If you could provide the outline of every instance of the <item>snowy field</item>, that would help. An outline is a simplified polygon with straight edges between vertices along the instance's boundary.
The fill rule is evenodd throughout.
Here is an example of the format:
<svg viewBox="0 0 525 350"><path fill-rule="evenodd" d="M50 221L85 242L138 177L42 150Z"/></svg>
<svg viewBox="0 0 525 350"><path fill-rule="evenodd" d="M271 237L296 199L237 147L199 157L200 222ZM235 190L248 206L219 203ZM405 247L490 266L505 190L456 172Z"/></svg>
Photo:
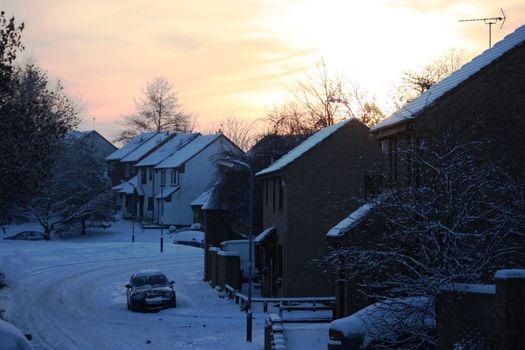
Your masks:
<svg viewBox="0 0 525 350"><path fill-rule="evenodd" d="M0 233L0 271L5 273L9 288L0 289L0 308L5 310L4 317L25 333L30 333L33 337L32 344L35 349L150 349L263 349L264 335L263 329L265 314L258 312L254 314L253 344L245 342L246 317L232 301L218 297L218 293L202 280L203 272L203 249L171 244L172 238L164 232L165 239L164 252L160 253L159 245L160 230L145 230L135 227L136 243L131 243L131 223L120 221L113 224L111 228L72 239L55 239L51 241L22 241L2 240L7 236L29 229L40 230L37 225L12 225L7 228L7 234ZM142 269L161 269L170 279L175 280L178 307L154 313L136 313L126 310L125 286L131 274Z"/></svg>

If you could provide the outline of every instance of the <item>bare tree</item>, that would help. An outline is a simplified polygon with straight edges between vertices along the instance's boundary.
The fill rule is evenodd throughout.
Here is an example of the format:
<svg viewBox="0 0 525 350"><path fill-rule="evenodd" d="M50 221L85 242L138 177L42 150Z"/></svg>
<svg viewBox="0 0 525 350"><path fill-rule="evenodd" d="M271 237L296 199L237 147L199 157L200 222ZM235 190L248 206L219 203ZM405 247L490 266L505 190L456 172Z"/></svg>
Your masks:
<svg viewBox="0 0 525 350"><path fill-rule="evenodd" d="M403 72L401 78L401 83L391 93L392 102L396 110L402 108L403 105L420 95L435 84L461 67L464 63L464 59L462 51L452 49L438 57L437 59L419 69L410 69Z"/></svg>
<svg viewBox="0 0 525 350"><path fill-rule="evenodd" d="M129 140L141 132L154 131L189 132L193 129L194 125L191 115L185 112L180 103L176 94L173 90L173 85L168 82L164 77L156 77L147 85L143 92L143 98L135 102L136 113L131 115L124 116L122 123L124 128L116 138L114 142L124 142Z"/></svg>
<svg viewBox="0 0 525 350"><path fill-rule="evenodd" d="M387 229L379 233L369 245L352 245L337 250L331 256L331 263L338 264L341 255L345 257L346 276L364 294L373 299L393 301L424 297L428 302L422 313L420 305L411 311L403 310L405 314L421 315L422 319L434 319L433 302L442 288L453 286L457 283L488 283L497 269L522 265L525 258L525 190L523 182L512 178L503 168L492 162L483 162L484 158L479 156L484 145L479 142L459 143L448 137L431 141L422 142L418 146L408 150L404 156L418 172L417 180L408 186L387 188L381 199L377 201L377 217L384 218ZM396 327L397 334L411 335L400 339L394 338L384 339L374 348L415 348L424 344L435 344L436 340L430 328L405 327L402 323L387 323L384 327ZM381 319L376 331L382 334Z"/></svg>
<svg viewBox="0 0 525 350"><path fill-rule="evenodd" d="M240 148L245 151L252 147L256 140L256 132L255 125L256 121L250 121L233 116L229 116L220 121L220 131L234 143Z"/></svg>
<svg viewBox="0 0 525 350"><path fill-rule="evenodd" d="M292 89L292 98L288 101L279 106L275 106L267 115L266 119L269 133L279 134L306 135L314 133L320 129L337 123L347 118L354 117L360 119L370 127L383 118L383 114L373 99L368 99L367 94L363 89L342 75L331 75L325 63L321 60L318 64L315 73L305 73L302 79L298 80Z"/></svg>

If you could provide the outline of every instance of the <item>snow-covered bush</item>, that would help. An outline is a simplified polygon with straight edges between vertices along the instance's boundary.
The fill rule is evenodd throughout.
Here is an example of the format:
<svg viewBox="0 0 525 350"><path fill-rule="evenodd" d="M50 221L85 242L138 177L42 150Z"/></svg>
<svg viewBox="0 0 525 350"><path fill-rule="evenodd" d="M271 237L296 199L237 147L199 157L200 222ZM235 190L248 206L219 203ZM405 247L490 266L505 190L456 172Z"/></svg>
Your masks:
<svg viewBox="0 0 525 350"><path fill-rule="evenodd" d="M453 142L442 144L438 147L423 143L403 156L420 172L406 185L390 186L384 189L383 198L375 208L378 217L383 218L386 229L376 233L377 237L358 245L351 243L332 252L328 260L337 268L341 267L342 256L346 277L365 295L376 300L420 296L433 300L442 288L454 283L491 283L494 272L501 268L512 266L522 266L525 261L525 194L523 182L515 179L503 168L494 163L483 162L483 155L475 153L479 143L460 144ZM379 344L375 348L391 348L395 345L407 348L435 344L434 334L417 332L406 328L407 335L401 344ZM375 223L364 221L364 231Z"/></svg>

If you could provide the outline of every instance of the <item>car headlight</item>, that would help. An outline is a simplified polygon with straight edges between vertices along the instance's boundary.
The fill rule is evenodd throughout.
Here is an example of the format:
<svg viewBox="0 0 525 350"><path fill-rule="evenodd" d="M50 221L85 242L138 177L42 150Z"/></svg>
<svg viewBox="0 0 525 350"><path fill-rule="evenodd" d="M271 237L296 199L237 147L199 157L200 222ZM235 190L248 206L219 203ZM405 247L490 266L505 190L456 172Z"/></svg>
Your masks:
<svg viewBox="0 0 525 350"><path fill-rule="evenodd" d="M175 294L174 293L173 291L166 291L168 292L164 292L163 295L166 298L173 298Z"/></svg>
<svg viewBox="0 0 525 350"><path fill-rule="evenodd" d="M135 299L144 299L145 296L144 293L140 292L135 292L132 294L132 298Z"/></svg>

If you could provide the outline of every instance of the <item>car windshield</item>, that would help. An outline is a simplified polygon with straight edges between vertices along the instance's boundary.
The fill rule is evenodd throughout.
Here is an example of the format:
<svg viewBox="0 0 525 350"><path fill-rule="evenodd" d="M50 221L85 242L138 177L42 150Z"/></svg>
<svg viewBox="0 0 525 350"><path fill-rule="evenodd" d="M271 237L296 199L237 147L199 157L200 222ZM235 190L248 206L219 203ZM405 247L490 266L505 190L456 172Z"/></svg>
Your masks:
<svg viewBox="0 0 525 350"><path fill-rule="evenodd" d="M138 287L146 285L162 285L167 284L167 278L163 275L145 275L141 276L135 276L132 281L133 285Z"/></svg>

